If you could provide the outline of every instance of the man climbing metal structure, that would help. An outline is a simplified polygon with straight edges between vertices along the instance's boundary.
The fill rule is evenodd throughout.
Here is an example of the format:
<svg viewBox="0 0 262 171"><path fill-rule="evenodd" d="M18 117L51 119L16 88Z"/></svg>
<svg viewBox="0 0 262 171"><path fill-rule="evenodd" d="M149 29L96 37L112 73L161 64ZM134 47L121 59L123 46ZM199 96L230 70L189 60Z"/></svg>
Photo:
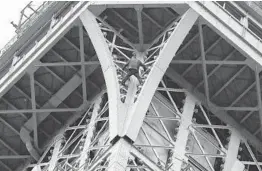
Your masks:
<svg viewBox="0 0 262 171"><path fill-rule="evenodd" d="M125 66L121 69L125 70L126 68L128 69L127 74L123 79L122 81L122 85L125 85L125 82L133 75L137 78L140 84L141 84L141 77L139 73L140 66L141 68L142 66L145 72L146 70L146 65L145 65L138 59L134 56L124 65Z"/></svg>

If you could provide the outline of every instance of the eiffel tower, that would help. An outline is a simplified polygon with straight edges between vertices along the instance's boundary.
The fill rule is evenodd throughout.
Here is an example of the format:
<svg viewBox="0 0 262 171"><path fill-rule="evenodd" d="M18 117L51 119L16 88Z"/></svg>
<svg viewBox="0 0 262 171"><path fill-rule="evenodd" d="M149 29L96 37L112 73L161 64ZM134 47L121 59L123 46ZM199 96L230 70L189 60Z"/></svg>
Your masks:
<svg viewBox="0 0 262 171"><path fill-rule="evenodd" d="M18 22L12 22L17 34L0 50L0 171L262 171L262 113L261 90L262 48L262 3L256 2L190 1L186 2L166 1L72 1L56 2L51 1L42 3L30 2L22 11ZM123 86L121 82L129 72L123 68L132 57L140 60L147 68L138 70L141 80L132 75Z"/></svg>

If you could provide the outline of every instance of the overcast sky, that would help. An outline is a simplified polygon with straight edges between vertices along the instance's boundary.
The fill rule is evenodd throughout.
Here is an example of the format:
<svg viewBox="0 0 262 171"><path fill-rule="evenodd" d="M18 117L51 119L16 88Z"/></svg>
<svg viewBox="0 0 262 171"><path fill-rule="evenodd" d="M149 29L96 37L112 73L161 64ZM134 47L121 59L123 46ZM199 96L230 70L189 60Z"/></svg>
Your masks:
<svg viewBox="0 0 262 171"><path fill-rule="evenodd" d="M0 50L15 34L15 30L11 24L9 23L12 21L14 21L14 23L18 23L20 15L20 11L31 1L25 0L3 0L2 2L1 0L0 11Z"/></svg>

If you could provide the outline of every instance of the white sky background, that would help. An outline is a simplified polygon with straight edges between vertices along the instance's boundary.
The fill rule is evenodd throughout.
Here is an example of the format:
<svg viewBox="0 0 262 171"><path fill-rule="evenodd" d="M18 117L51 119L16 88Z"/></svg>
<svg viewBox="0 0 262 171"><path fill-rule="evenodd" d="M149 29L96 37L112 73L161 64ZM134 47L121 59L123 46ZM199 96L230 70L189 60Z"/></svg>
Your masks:
<svg viewBox="0 0 262 171"><path fill-rule="evenodd" d="M9 23L12 21L17 24L19 20L20 15L20 11L31 1L25 0L3 0L2 2L1 0L0 11L0 49L2 49L5 44L14 36L15 36L15 28Z"/></svg>

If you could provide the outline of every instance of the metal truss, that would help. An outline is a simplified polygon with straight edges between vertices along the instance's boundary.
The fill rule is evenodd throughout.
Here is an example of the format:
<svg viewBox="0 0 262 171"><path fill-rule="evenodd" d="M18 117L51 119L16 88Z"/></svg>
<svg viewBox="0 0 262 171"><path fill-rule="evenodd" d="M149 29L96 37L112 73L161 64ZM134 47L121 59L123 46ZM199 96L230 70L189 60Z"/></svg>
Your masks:
<svg viewBox="0 0 262 171"><path fill-rule="evenodd" d="M83 65L83 56L85 55L83 52L83 39L80 42L81 61L82 70L77 72L75 76L70 80L66 82L44 64L41 66L34 65L37 66L32 68L27 66L24 68L28 73L30 75L31 95L28 96L25 92L16 85L13 87L18 90L27 100L32 102L32 106L28 109L19 109L7 100L8 99L2 98L11 108L0 111L3 114L12 114L16 113L27 119L24 113L32 113L32 117L28 120L22 128L20 132L3 119L1 119L1 122L8 126L16 135L20 136L23 142L25 143L28 150L32 157L38 160L39 158L37 150L40 151L38 147L38 131L42 132L49 137L51 136L36 127L52 112L71 112L76 115L86 108L89 104L86 97L86 83L85 85L86 80L85 78L89 76L99 65L95 65L87 70L89 72L85 73L85 65ZM47 88L37 81L34 75L34 71L39 67L43 67L55 77L55 78L64 83L64 85L59 91L54 94ZM55 109L66 97L78 87L82 83L83 88L83 96L78 94L80 98L84 98L83 103L79 108L69 108L66 104L66 108ZM36 101L35 89L35 85L40 87L52 97L44 106L40 106ZM2 140L1 144L17 156L11 156L2 155L0 159L17 159L28 158L28 156L21 155L3 141ZM68 24L73 22L77 17L70 18L76 13L72 12L78 8L86 7L87 3L81 3L71 9L71 13L63 17L64 21L72 19ZM51 32L58 29L59 25L63 27L63 20L59 20L61 21L54 27L49 30L49 35L45 35L45 39L53 33ZM8 71L12 72L20 67L19 66L23 60L21 61L21 57L17 63L16 61ZM35 55L33 51L37 49L31 49L31 50L24 59L31 55ZM56 119L55 117L51 116L57 123L61 125L61 122ZM29 132L33 131L33 140L31 137ZM2 165L10 170L4 163ZM41 115L37 116L36 113L41 113ZM9 73L8 73L6 78L10 77ZM65 26L64 29L69 26ZM79 36L83 38L83 36L84 35ZM33 144L30 142L34 142Z"/></svg>
<svg viewBox="0 0 262 171"><path fill-rule="evenodd" d="M156 89L159 82L164 74L169 62L172 58L188 32L194 23L198 16L193 11L189 10L181 19L179 18L174 22L158 37L155 40L149 48L144 54L135 50L133 45L111 28L101 19L96 19L91 12L85 11L80 17L86 29L97 52L101 64L108 89L113 90L109 92L112 103L108 105L111 106L111 110L114 115L118 113L128 113L122 116L116 116L110 115L112 125L111 128L111 138L113 138L117 135L122 136L126 135L134 141L136 137L150 101L153 96L153 93ZM126 91L125 87L118 85L125 73L120 67L127 62L132 54L144 61L148 69L145 71L143 76L144 80L140 86L135 80ZM127 125L134 125L134 121L138 127L133 127L130 131ZM130 105L134 106L131 113L128 109ZM172 46L162 46L168 41L173 43L168 43L165 45L174 45ZM114 49L122 46L121 50ZM165 57L165 62L163 62L163 57ZM121 130L127 132L117 132ZM121 127L126 124L125 128ZM142 105L141 101L145 102ZM123 41L119 41L120 38ZM150 75L154 75L154 78ZM100 50L102 47L103 51ZM124 124L123 122L128 122Z"/></svg>
<svg viewBox="0 0 262 171"><path fill-rule="evenodd" d="M54 44L54 42L60 39L62 35L66 30L66 29L72 25L78 17L90 4L86 2L80 2L73 8L51 29L49 31L38 43L37 41L35 45L24 57L23 55L23 60L19 60L14 67L13 66L5 76L1 78L1 80L0 84L2 84L2 88L0 91L0 95L3 96L3 94L7 91L10 84L14 84L18 79L22 77L23 73L24 73L28 70L31 63L33 61L37 60L45 54L47 49L50 49Z"/></svg>
<svg viewBox="0 0 262 171"><path fill-rule="evenodd" d="M170 62L190 29L198 17L195 12L189 10L180 18L175 21L158 37L152 43L144 53L139 52L130 42L115 30L102 19L94 17L87 9L80 18L94 46L104 74L108 91L107 97L98 97L94 103L81 119L78 124L68 127L66 131L70 131L70 135L64 135L65 142L57 141L44 153L51 155L46 163L41 160L34 167L43 170L110 170L166 170L175 171L207 170L214 171L218 169L227 170L243 170L253 164L260 171L260 164L247 140L240 135L237 130L221 121L219 125L214 125L211 120L218 119L212 114L191 94L180 87L169 87L169 82L163 76ZM129 82L127 88L118 84L126 73L121 68L133 55L144 61L148 68L143 74L142 84L138 83L133 77ZM201 25L200 26L201 63L205 71L206 64ZM241 148L241 142L243 142L247 150L240 154L246 157L249 153L251 161L242 161L238 154ZM207 73L205 73L204 85L208 91ZM52 154L49 149L53 147ZM209 97L207 90L205 94ZM87 122L82 121L87 118Z"/></svg>
<svg viewBox="0 0 262 171"><path fill-rule="evenodd" d="M248 24L244 24L240 19L246 18L246 16L241 16L239 20L236 16L235 16L226 8L222 5L217 2L203 2L205 3L199 2L191 2L190 1L189 6L195 10L206 20L215 28L226 37L227 40L236 46L239 51L253 59L258 63L261 64L261 57L260 59L261 53L261 38L249 29ZM227 28L234 28L234 31L231 31ZM242 41L249 42L249 46L248 44ZM239 11L239 8L236 8L236 11ZM251 16L251 20L254 21L254 20ZM219 19L215 18L219 16ZM215 22L219 20L220 22ZM215 13L213 12L216 11Z"/></svg>
<svg viewBox="0 0 262 171"><path fill-rule="evenodd" d="M76 123L67 127L63 133L57 136L38 161L36 165L40 166L40 170L58 170L62 169L65 170L69 170L73 168L81 168L83 169L95 161L95 157L96 158L107 149L110 147L108 139L108 104L106 95L103 93L97 97L89 108L80 118ZM28 167L35 167L33 164ZM89 160L91 158L94 160Z"/></svg>
<svg viewBox="0 0 262 171"><path fill-rule="evenodd" d="M54 141L47 149L36 164L32 164L28 167L34 168L34 171L41 171L52 170L56 171L85 170L110 170L122 168L118 166L126 162L126 166L122 170L150 170L165 171L183 170L187 171L196 170L208 170L212 171L220 169L227 171L232 170L237 171L252 170L256 169L261 170L260 165L262 165L256 157L254 150L245 139L238 134L238 131L222 122L220 125L211 123L213 119L218 119L205 108L189 93L178 87L173 92L168 83L164 78L159 86L160 90L156 92L153 98L144 120L138 136L134 144L125 138L121 138L115 143L109 143L109 110L107 94L102 94L96 98L85 114L75 123L66 128L64 133L57 137ZM112 161L117 162L116 166Z"/></svg>
<svg viewBox="0 0 262 171"><path fill-rule="evenodd" d="M9 127L19 134L24 143L26 143L29 149L32 149L32 151L29 150L30 154L36 159L39 159L38 153L35 151L33 146L37 146L35 147L38 148L38 141L37 136L38 138L37 132L38 132L37 128L38 124L42 121L52 112L81 112L85 107L88 103L86 100L86 91L85 93L86 88L83 89L83 105L78 108L70 108L68 107L64 109L61 108L57 110L55 108L74 90L81 84L85 87L85 78L90 75L92 71L96 69L98 65L91 68L89 73L83 73L84 66L81 72L80 71L73 77L67 83L46 66L43 63L43 67L46 69L54 76L59 80L65 84L59 91L54 94L40 83L34 78L34 72L38 66L29 71L31 88L31 98L25 93L17 86L13 86L16 88L29 100L33 103L31 109L18 109L5 99L5 102L11 105L13 110L2 110L1 113L4 114L15 113L20 114L24 117L24 113L33 113L33 117L28 120L22 128L20 132L16 131L14 128L9 125ZM39 86L45 90L49 95L53 95L49 101L43 106L39 106L35 100L35 84ZM29 135L32 130L34 130L34 145L30 144L31 142L31 136ZM19 61L14 67L10 69L11 73L18 64L19 66ZM36 113L43 113L39 116L36 116ZM83 46L79 50L83 51ZM83 42L80 42L80 45L83 45ZM82 94L78 97L82 98ZM80 37L84 37L81 34ZM83 54L81 54L82 59ZM58 121L55 119L54 117L55 121ZM60 124L62 123L57 122ZM56 28L51 28L54 29Z"/></svg>
<svg viewBox="0 0 262 171"><path fill-rule="evenodd" d="M20 13L21 13L18 23L16 25L12 20L11 24L15 27L17 35L14 36L0 51L0 55L2 55L6 53L19 39L25 31L28 28L33 25L36 20L45 12L51 7L57 3L51 2L45 2L39 3L31 1L26 6Z"/></svg>
<svg viewBox="0 0 262 171"><path fill-rule="evenodd" d="M38 17L48 8L52 5L54 5L50 2L46 2L38 3L31 1L22 9L20 13L21 13L19 20L17 25L13 24L13 25L16 29L16 33L22 34L21 33L28 27L29 27L28 25L32 24L33 21L37 20L37 16Z"/></svg>
<svg viewBox="0 0 262 171"><path fill-rule="evenodd" d="M255 139L250 140L237 130L219 119L209 111L210 100L214 98L238 75L247 67L245 65L214 94L210 96L209 91L208 78L222 65L244 65L247 61L227 61L235 51L230 52L223 61L206 61L206 53L219 43L221 38L217 40L209 47L204 47L204 43L201 22L198 23L199 31L200 43L201 55L195 60L172 60L182 43L189 31L198 19L199 14L214 25L220 27L223 34L227 36L231 32L213 21L213 17L202 8L209 10L215 9L222 14L221 20L228 15L222 7L214 2L188 2L191 8L173 22L143 51L142 15L144 15L161 28L148 14L137 8L138 29L115 11L113 12L139 34L139 48L120 34L121 30L116 30L107 23L104 18L95 17L87 8L89 4L83 2L72 8L71 12L52 29L44 39L21 61L15 67L10 69L10 73L0 81L0 95L4 94L6 87L18 79L17 75L27 71L30 75L31 95L31 109L18 110L18 109L0 111L5 114L12 113L32 113L32 118L28 121L29 129L28 135L33 130L33 141L29 136L28 142L34 141L34 145L38 145L37 132L37 123L38 117L35 113L43 113L42 120L52 112L78 112L86 110L79 120L65 129L63 134L59 134L41 156L31 151L32 156L37 159L37 163L29 165L26 169L37 171L107 170L112 171L118 170L139 171L155 170L160 171L196 171L205 170L212 171L221 170L228 171L261 170L260 153L254 150ZM93 44L100 62L94 61L85 61L83 38L84 33L81 23L79 27L80 49L70 43L80 54L81 62L69 62L65 61L54 63L37 63L35 67L45 67L55 78L64 83L64 87L48 101L56 108L72 91L82 83L83 89L83 104L78 108L67 108L49 109L45 104L43 109L39 109L35 97L35 84L40 84L35 79L33 71L28 70L30 62L38 60L45 50L53 44L48 38L53 40L59 38L69 25L73 23L79 16ZM192 94L185 89L178 86L172 81L168 80L164 75L170 63L181 64L193 64L181 76L185 76L195 64L201 64L203 68L203 81L197 84L197 88L204 84L205 90L205 99L203 104ZM85 72L85 68L88 64L94 69L101 63L108 93L103 93L91 102L87 101L86 78L90 74ZM121 69L133 55L146 63L147 70L141 71L143 79L141 84L135 78L131 78L126 87L119 84L127 73ZM212 112L221 110L258 111L262 119L259 68L256 67L256 80L248 90L255 86L258 93L258 107L235 107L234 104L244 96L245 91L228 107L216 107ZM249 31L241 38L257 42L256 46L251 42L252 48L243 45L241 40L234 44L239 48L244 46L247 54L260 64L259 54L253 50L260 47L261 40L256 37L245 27L241 26L235 30ZM80 70L67 82L50 70L49 66L81 66ZM14 156L0 156L0 158L28 158L28 156L20 155L6 144L7 148L15 154ZM207 66L209 65L219 65L213 69L211 73L207 73ZM19 134L11 125L0 119L0 121ZM222 124L213 124L213 120L218 120ZM49 90L42 85L47 94ZM8 77L8 84L4 82ZM14 73L20 68L19 73ZM44 49L39 45L45 45ZM58 52L52 51L58 56ZM67 92L62 90L71 89ZM233 39L238 39L236 35ZM185 44L182 48L186 48ZM61 100L57 101L57 97Z"/></svg>

